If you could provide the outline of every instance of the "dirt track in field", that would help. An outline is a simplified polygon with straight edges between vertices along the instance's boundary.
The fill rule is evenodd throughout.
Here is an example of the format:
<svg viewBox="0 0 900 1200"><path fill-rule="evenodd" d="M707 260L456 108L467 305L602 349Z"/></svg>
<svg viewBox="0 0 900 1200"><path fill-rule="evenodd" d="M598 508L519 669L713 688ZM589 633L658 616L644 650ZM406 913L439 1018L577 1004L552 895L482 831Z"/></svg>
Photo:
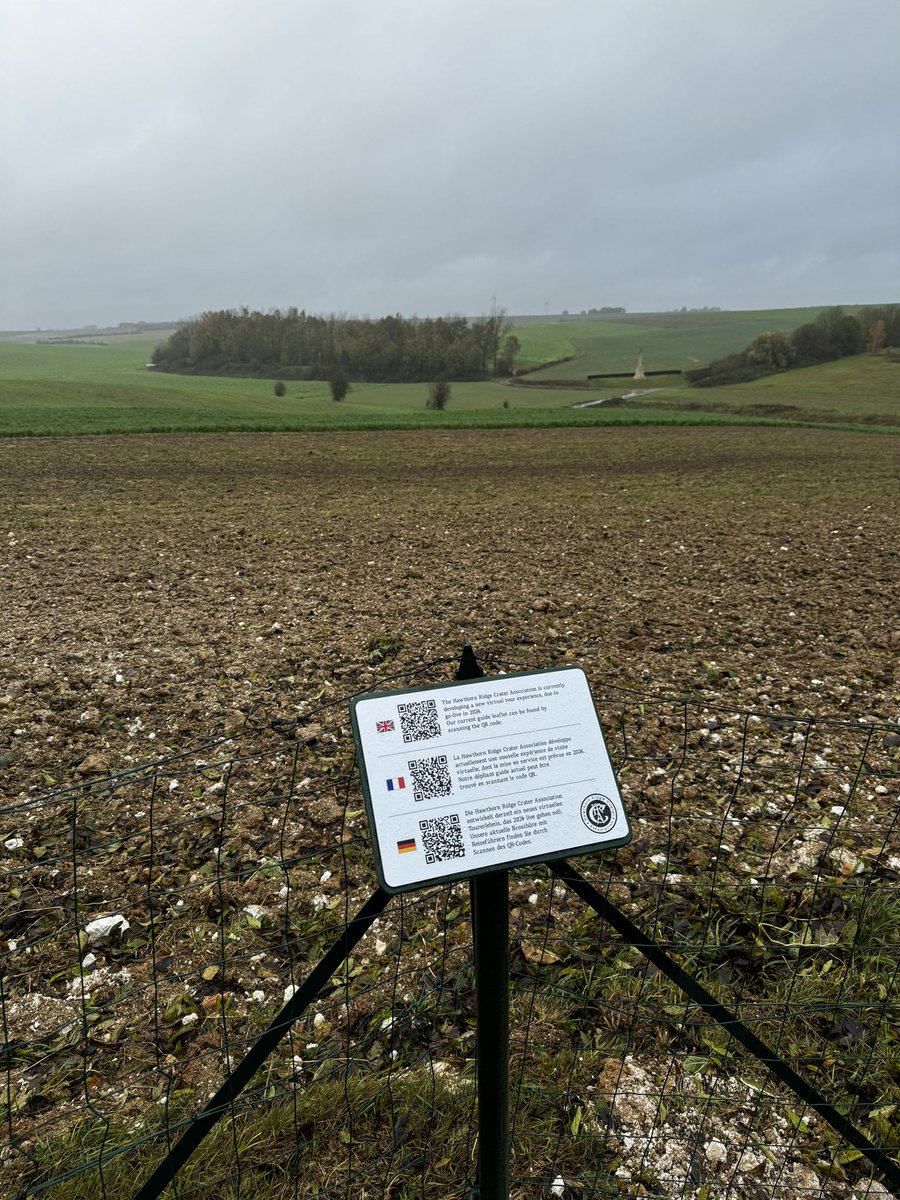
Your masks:
<svg viewBox="0 0 900 1200"><path fill-rule="evenodd" d="M244 726L246 716L291 716L297 702L321 690L351 693L392 669L457 654L465 635L480 654L514 661L581 662L590 676L664 692L702 692L729 704L831 715L897 717L900 622L897 610L898 442L888 437L770 429L592 430L193 436L8 440L0 444L0 789L7 798L115 770Z"/></svg>

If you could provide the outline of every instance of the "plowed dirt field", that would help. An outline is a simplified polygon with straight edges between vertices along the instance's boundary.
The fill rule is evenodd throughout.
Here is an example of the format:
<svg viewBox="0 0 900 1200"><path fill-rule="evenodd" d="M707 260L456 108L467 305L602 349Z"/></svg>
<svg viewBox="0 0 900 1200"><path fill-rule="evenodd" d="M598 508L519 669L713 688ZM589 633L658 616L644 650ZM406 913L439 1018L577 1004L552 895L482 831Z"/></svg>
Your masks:
<svg viewBox="0 0 900 1200"><path fill-rule="evenodd" d="M480 654L511 660L582 663L590 675L655 690L717 694L729 704L858 717L869 713L896 720L900 620L897 609L898 445L895 439L799 430L599 429L507 432L176 436L15 440L0 443L0 791L9 796L115 770L244 726L247 716L291 716L297 702L321 691L353 692L389 669L456 654L466 637Z"/></svg>
<svg viewBox="0 0 900 1200"><path fill-rule="evenodd" d="M53 1198L124 1194L161 1152L157 1126L205 1101L375 884L343 704L323 705L442 659L426 676L446 679L465 639L489 668L580 663L598 693L633 688L613 747L637 837L631 847L587 866L636 922L669 937L752 1017L797 1064L819 1063L830 1097L851 1092L866 1127L885 1145L894 1136L872 1123L891 1110L889 987L895 987L896 764L900 645L897 605L898 440L805 430L690 428L33 439L0 441L0 871L7 882L0 933L9 1136L0 1150L0 1191L24 1196L148 1130L144 1159L120 1159L110 1185L92 1193L79 1175ZM513 875L514 1054L540 1046L540 1086L607 1096L622 1135L606 1165L638 1195L648 1162L666 1195L703 1182L708 1196L813 1195L823 1129L800 1141L779 1108L721 1080L713 1144L698 1117L691 1072L673 1099L665 1055L705 1049L689 1022L661 1025L643 1006L671 1015L677 997L594 929L539 870ZM319 1132L302 1168L324 1185L347 1171L341 1138L353 1118L350 1093L327 1090L349 1047L368 1070L407 1081L423 1140L472 1072L472 997L434 980L465 977L471 942L465 905L425 893L385 916L343 989L332 990L267 1066L266 1085L306 1106ZM516 1170L547 1175L596 1171L593 1141L575 1138L570 1107L545 1163L526 1138ZM603 1004L570 1011L553 990L579 1000L582 964L603 959ZM280 1154L290 1195L296 1127L255 1150L267 1170ZM390 1112L372 1111L373 1180L380 1179L379 1146L403 1141ZM408 954L427 1001L424 1025L398 974ZM129 771L226 734L239 737L149 772ZM741 1116L752 1103L768 1149L750 1155ZM469 1152L457 1143L431 1170L446 1183ZM91 1151L72 1134L88 1104L97 1139ZM237 1195L199 1166L200 1195ZM796 974L798 946L822 972ZM448 1120L464 1143L471 1110ZM821 1195L850 1196L842 1174ZM843 717L840 723L791 722L790 716ZM536 1003L525 986L550 971ZM728 1170L747 1175L733 1194Z"/></svg>

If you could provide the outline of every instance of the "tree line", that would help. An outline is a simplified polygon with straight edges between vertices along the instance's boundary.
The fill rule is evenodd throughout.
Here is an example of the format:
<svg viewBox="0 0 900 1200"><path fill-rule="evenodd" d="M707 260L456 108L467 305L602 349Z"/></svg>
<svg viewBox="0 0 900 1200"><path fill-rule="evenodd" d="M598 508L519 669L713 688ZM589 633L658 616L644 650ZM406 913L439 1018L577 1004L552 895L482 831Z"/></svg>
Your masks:
<svg viewBox="0 0 900 1200"><path fill-rule="evenodd" d="M776 372L814 365L867 351L874 353L900 346L900 304L867 306L854 315L837 306L824 309L812 322L799 326L790 334L780 331L761 332L744 350L714 361L707 366L685 370L683 375L693 386L714 386L748 381Z"/></svg>
<svg viewBox="0 0 900 1200"><path fill-rule="evenodd" d="M471 320L463 316L420 319L395 315L374 319L335 315L315 315L293 308L263 312L245 308L206 312L183 321L177 330L153 352L152 361L158 370L207 374L250 375L288 379L330 379L339 371L354 379L386 382L435 380L440 378L467 380L512 374L519 345L503 309L493 308L487 316Z"/></svg>

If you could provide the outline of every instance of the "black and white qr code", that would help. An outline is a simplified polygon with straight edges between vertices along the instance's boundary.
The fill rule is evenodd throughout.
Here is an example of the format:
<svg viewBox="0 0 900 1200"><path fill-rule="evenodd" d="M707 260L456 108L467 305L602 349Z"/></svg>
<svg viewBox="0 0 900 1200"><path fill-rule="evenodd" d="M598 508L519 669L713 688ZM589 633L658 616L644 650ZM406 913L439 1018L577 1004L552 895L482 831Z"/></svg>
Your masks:
<svg viewBox="0 0 900 1200"><path fill-rule="evenodd" d="M425 700L397 704L403 738L406 743L428 740L442 736L442 730L438 717L436 700Z"/></svg>
<svg viewBox="0 0 900 1200"><path fill-rule="evenodd" d="M452 790L452 780L446 755L408 761L408 766L413 788L414 801L424 801L436 799L449 795Z"/></svg>
<svg viewBox="0 0 900 1200"><path fill-rule="evenodd" d="M465 856L466 851L458 814L450 814L445 816L419 820L426 863L441 862Z"/></svg>

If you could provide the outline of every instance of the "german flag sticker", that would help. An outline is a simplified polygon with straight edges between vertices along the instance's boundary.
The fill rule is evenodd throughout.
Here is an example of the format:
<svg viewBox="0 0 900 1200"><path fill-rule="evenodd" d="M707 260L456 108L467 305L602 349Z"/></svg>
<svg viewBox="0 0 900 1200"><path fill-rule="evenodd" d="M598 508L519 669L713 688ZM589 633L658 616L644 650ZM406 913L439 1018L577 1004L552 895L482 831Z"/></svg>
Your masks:
<svg viewBox="0 0 900 1200"><path fill-rule="evenodd" d="M401 840L397 841L397 847L398 853L406 853L416 851L416 842L414 838Z"/></svg>

